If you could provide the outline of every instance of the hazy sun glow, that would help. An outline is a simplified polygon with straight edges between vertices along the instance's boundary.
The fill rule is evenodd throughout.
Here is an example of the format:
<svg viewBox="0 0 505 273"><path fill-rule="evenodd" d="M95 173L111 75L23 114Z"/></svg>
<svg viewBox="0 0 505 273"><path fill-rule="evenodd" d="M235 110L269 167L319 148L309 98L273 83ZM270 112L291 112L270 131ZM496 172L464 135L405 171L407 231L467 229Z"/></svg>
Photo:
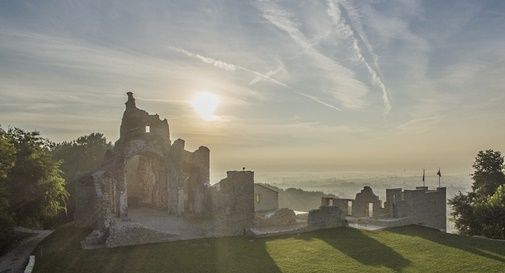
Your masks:
<svg viewBox="0 0 505 273"><path fill-rule="evenodd" d="M195 111L203 120L208 121L215 121L219 118L214 113L217 108L219 104L219 97L215 94L211 92L206 91L204 92L200 92L195 95L191 101L192 106Z"/></svg>

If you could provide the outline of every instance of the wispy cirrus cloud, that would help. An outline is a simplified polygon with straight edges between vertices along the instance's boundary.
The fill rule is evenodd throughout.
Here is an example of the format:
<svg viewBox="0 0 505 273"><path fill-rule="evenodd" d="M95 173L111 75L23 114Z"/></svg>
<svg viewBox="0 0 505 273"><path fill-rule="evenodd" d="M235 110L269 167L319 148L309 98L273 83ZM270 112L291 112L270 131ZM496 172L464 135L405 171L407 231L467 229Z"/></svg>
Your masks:
<svg viewBox="0 0 505 273"><path fill-rule="evenodd" d="M320 158L317 164L338 161L346 164L355 156L354 167L377 162L392 166L405 164L405 158L415 158L417 166L435 158L421 156L434 144L438 145L436 160L454 162L464 157L453 153L462 149L472 150L465 158L472 159L472 152L485 145L503 147L503 118L505 111L503 105L505 38L499 34L505 22L503 1L447 0L443 1L391 0L313 0L303 1L281 0L196 0L150 1L148 5L140 1L102 1L99 8L90 1L49 1L2 1L0 7L0 124L40 130L53 140L68 140L93 131L103 132L111 139L117 138L125 91L133 89L140 107L168 119L175 137L184 137L190 145L208 145L214 153L213 165L225 169L244 159L244 165L255 168L251 162L263 163L276 170L278 162L297 165L302 157ZM221 99L216 114L228 121L213 124L200 120L190 105L193 94L202 90L214 91ZM264 160L267 154L283 155L283 160ZM387 159L392 152L398 154L397 159ZM464 134L469 126L476 129Z"/></svg>
<svg viewBox="0 0 505 273"><path fill-rule="evenodd" d="M408 121L397 126L397 128L400 132L407 133L423 133L428 131L436 127L444 117L445 116L438 115L434 115L436 116L430 116L412 119Z"/></svg>
<svg viewBox="0 0 505 273"><path fill-rule="evenodd" d="M217 68L222 69L228 71L234 71L239 70L254 74L257 77L262 79L267 80L277 85L284 87L289 87L288 85L271 77L271 75L261 73L252 69L247 68L239 65L233 64L206 56L196 53L188 51L188 50L177 47L170 46L167 48L176 52L181 53L189 57L197 59L204 63L212 65Z"/></svg>
<svg viewBox="0 0 505 273"><path fill-rule="evenodd" d="M196 53L194 53L184 49L170 46L168 49L181 53L189 57L195 58L206 64L210 64L218 68L228 71L234 71L239 70L247 72L252 74L256 76L256 78L252 80L256 82L258 81L255 79L260 79L267 80L292 92L293 93L308 99L318 104L329 108L334 110L341 111L341 109L335 106L325 102L323 100L292 87L285 83L275 79L272 76L277 72L268 72L265 74L239 65L233 64L219 60Z"/></svg>
<svg viewBox="0 0 505 273"><path fill-rule="evenodd" d="M273 25L279 29L286 32L294 41L304 49L308 49L312 48L312 44L298 28L298 24L294 22L291 18L293 15L284 9L274 1L262 0L257 3L257 5L261 11L264 18Z"/></svg>
<svg viewBox="0 0 505 273"><path fill-rule="evenodd" d="M265 76L272 77L280 72L285 70L285 68L283 64L281 63L278 67L273 70L271 70L265 73ZM252 79L249 83L249 85L253 85L259 82L263 79L263 77L257 76L256 77Z"/></svg>
<svg viewBox="0 0 505 273"><path fill-rule="evenodd" d="M181 48L170 46L168 48L176 52L181 53L189 57L195 58L207 64L210 64L218 68L228 71L234 71L238 69L236 65L232 64L219 60L197 54ZM245 68L239 67L238 66L239 69L243 69Z"/></svg>
<svg viewBox="0 0 505 273"><path fill-rule="evenodd" d="M384 113L388 114L392 107L391 102L391 95L384 83L382 74L378 63L378 59L362 28L359 16L357 13L348 2L344 0L339 1L331 0L327 0L328 7L327 12L328 14L340 28L339 29L347 34L348 38L352 40L352 48L359 62L365 66L369 73L373 83L381 90L384 104ZM368 58L364 55L368 55L373 59L368 62Z"/></svg>
<svg viewBox="0 0 505 273"><path fill-rule="evenodd" d="M284 32L302 49L302 54L310 55L319 68L324 69L331 84L321 91L332 90L334 97L344 106L348 108L362 108L367 104L363 102L369 90L364 83L358 79L357 73L345 66L340 62L336 60L329 54L317 48L318 43L331 35L331 31L314 39L310 39L301 29L301 24L297 22L295 16L276 2L267 0L257 2L257 6L261 12L261 14L271 25ZM385 86L377 69L370 66L361 52L361 48L357 45L357 40L355 37L354 49L360 60L368 69L374 82L383 91L383 95L386 114L391 109L390 96ZM354 31L348 25L340 23L340 15L338 15L340 24L338 31ZM328 11L329 15L334 17L336 10L330 7ZM343 25L346 29L341 29ZM368 41L365 42L369 45Z"/></svg>

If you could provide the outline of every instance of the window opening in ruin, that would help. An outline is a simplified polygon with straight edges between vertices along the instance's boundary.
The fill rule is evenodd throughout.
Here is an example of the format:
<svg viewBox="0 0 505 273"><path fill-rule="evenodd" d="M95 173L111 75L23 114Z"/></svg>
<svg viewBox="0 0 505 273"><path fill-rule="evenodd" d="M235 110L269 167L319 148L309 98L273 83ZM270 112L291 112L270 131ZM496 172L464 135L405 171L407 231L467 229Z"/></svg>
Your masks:
<svg viewBox="0 0 505 273"><path fill-rule="evenodd" d="M146 126L145 127L145 131L146 133L150 133L150 126L148 125Z"/></svg>
<svg viewBox="0 0 505 273"><path fill-rule="evenodd" d="M334 204L333 203L333 199L329 199L329 206L333 206Z"/></svg>
<svg viewBox="0 0 505 273"><path fill-rule="evenodd" d="M352 215L352 201L348 201L347 204L347 213L348 215Z"/></svg>
<svg viewBox="0 0 505 273"><path fill-rule="evenodd" d="M258 192L256 195L256 203L260 203L260 195Z"/></svg>
<svg viewBox="0 0 505 273"><path fill-rule="evenodd" d="M369 203L368 206L368 215L369 217L373 217L373 203Z"/></svg>

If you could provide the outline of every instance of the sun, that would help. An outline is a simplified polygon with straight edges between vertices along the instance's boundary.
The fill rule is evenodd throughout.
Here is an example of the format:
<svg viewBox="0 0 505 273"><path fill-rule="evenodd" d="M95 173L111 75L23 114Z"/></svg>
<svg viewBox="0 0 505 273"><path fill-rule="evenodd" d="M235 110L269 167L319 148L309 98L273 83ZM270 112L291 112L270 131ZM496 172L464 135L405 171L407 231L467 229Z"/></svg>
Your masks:
<svg viewBox="0 0 505 273"><path fill-rule="evenodd" d="M191 100L191 104L196 113L205 121L214 121L218 120L218 116L215 115L215 111L219 104L219 97L214 93L207 91L203 91L205 92L200 92L195 95Z"/></svg>

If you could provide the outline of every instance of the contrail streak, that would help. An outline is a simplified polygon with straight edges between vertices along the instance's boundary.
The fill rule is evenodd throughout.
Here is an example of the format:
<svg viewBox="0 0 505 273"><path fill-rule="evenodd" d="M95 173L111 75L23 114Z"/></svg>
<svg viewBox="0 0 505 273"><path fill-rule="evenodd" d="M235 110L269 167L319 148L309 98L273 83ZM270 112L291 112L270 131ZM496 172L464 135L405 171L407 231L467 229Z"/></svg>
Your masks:
<svg viewBox="0 0 505 273"><path fill-rule="evenodd" d="M229 63L209 57L205 56L195 53L189 51L178 47L169 46L168 49L187 56L193 58L197 59L204 63L212 65L215 67L228 71L235 71L239 70L254 74L257 78L267 80L277 85L281 86L294 93L326 107L330 108L334 110L341 111L338 107L334 106L323 101L313 96L309 95L297 90L286 84L271 77L274 73L270 73L264 74L259 72L242 66Z"/></svg>
<svg viewBox="0 0 505 273"><path fill-rule="evenodd" d="M377 57L364 33L361 29L361 25L357 16L354 16L354 22L348 11L348 8L345 7L346 2L342 3L341 2L336 4L334 0L328 0L328 14L336 23L341 25L351 33L350 37L351 37L353 46L352 47L354 52L360 63L364 65L369 73L373 83L382 91L382 97L384 104L384 113L388 114L392 108L390 96L391 96L384 83L382 74L379 67ZM373 57L373 66L368 62L363 53L360 43L364 44L368 54Z"/></svg>
<svg viewBox="0 0 505 273"><path fill-rule="evenodd" d="M273 70L269 71L266 74L265 72L265 76L271 77L278 73L284 69L284 65L281 64L279 67ZM257 76L249 82L249 85L253 85L262 80L262 77L258 76Z"/></svg>

